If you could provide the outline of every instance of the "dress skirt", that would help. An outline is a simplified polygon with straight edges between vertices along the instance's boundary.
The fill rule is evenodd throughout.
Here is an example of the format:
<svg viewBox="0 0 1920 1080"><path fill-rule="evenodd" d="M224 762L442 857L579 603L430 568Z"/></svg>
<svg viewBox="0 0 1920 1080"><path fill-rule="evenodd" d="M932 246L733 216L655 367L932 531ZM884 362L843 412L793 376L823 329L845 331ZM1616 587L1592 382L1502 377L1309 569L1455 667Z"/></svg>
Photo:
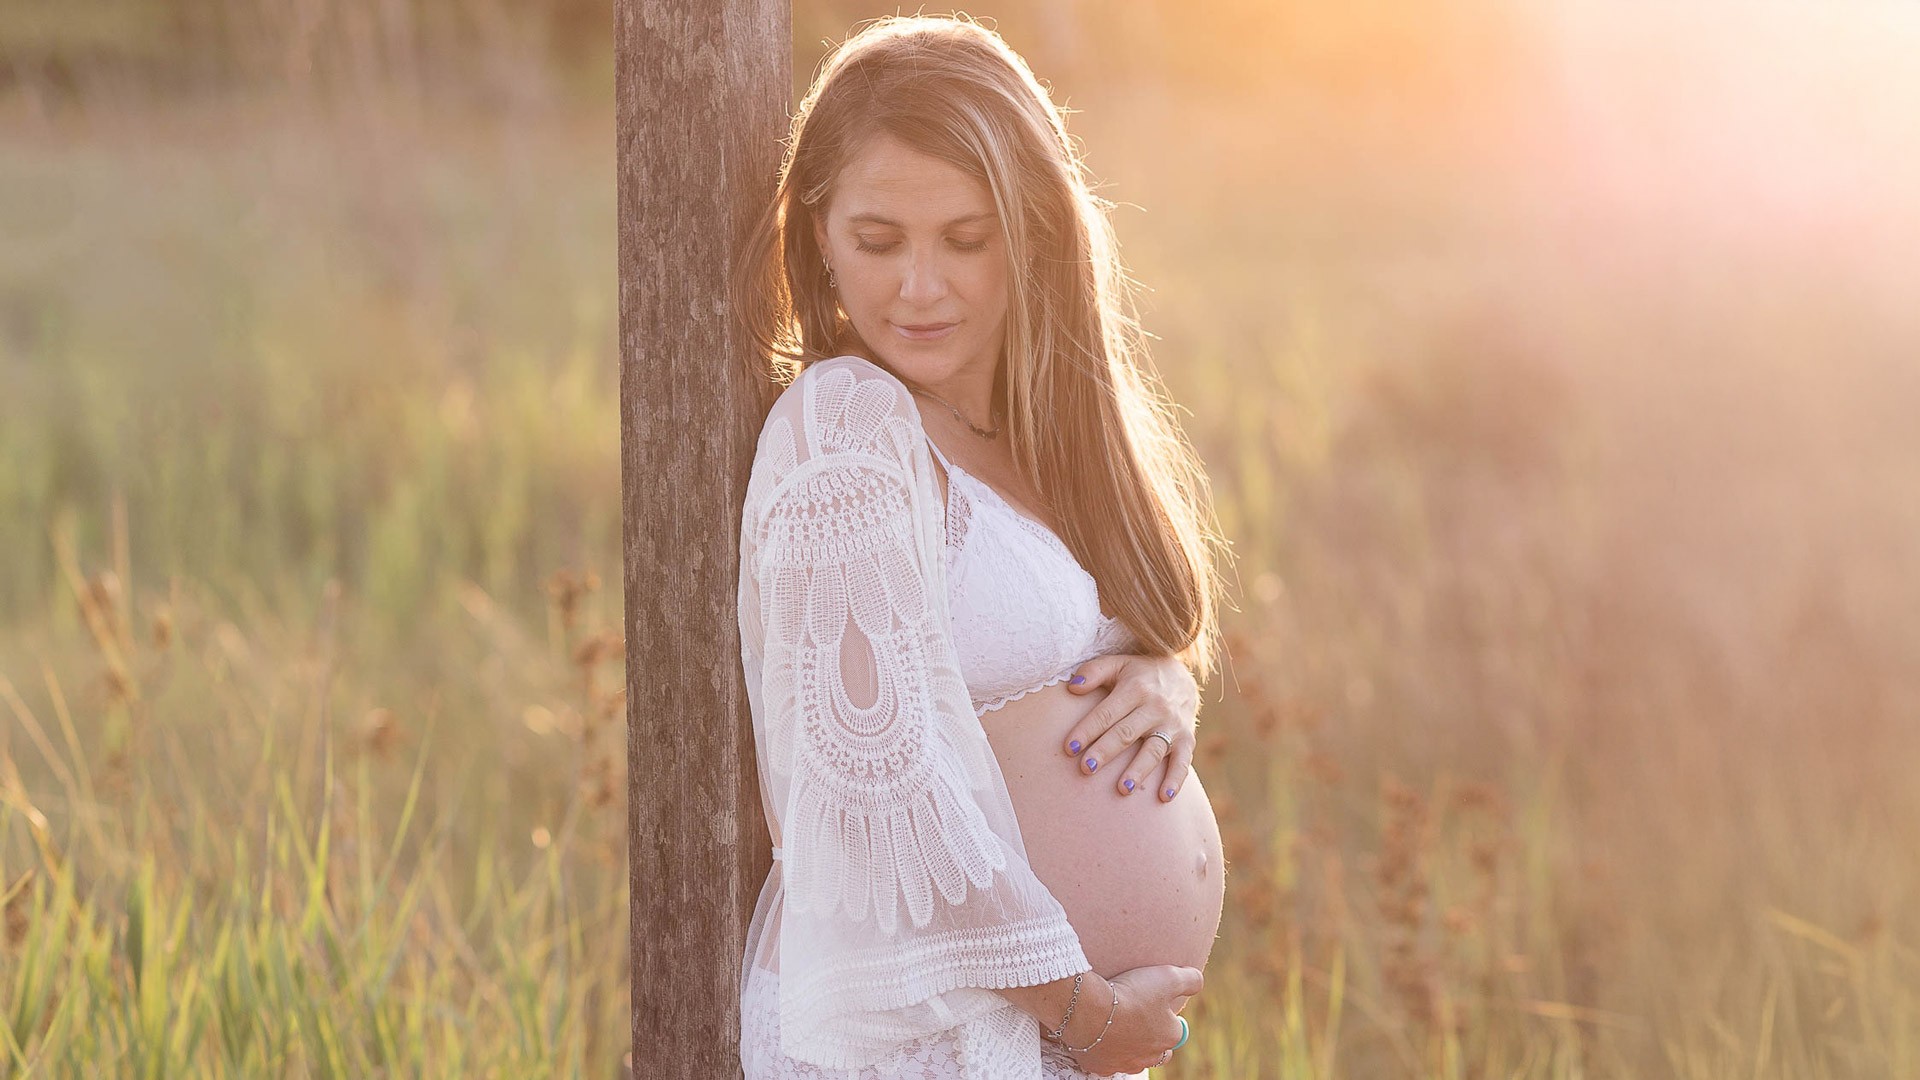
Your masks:
<svg viewBox="0 0 1920 1080"><path fill-rule="evenodd" d="M745 1080L953 1080L963 1075L957 1042L948 1032L915 1042L897 1072L878 1069L829 1069L785 1057L779 1052L778 975L752 964L742 996L742 1029L740 1053ZM1050 1042L1040 1040L1042 1075L1049 1080L1148 1080L1149 1072L1094 1074L1081 1071L1066 1052Z"/></svg>

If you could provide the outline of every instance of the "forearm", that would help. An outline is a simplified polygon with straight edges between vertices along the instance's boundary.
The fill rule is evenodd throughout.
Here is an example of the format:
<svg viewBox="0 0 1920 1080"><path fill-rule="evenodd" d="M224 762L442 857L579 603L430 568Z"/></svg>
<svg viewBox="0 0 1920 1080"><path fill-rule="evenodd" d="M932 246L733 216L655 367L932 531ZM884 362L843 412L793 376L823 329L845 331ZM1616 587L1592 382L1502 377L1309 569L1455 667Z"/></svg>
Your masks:
<svg viewBox="0 0 1920 1080"><path fill-rule="evenodd" d="M1115 1001L1105 978L1091 969L1081 976L1078 1000L1074 1000L1075 977L1068 977L1043 984L997 989L996 992L1035 1019L1044 1033L1053 1032L1067 1015L1069 1003L1073 1001L1073 1012L1061 1037L1069 1046L1085 1046L1103 1033Z"/></svg>

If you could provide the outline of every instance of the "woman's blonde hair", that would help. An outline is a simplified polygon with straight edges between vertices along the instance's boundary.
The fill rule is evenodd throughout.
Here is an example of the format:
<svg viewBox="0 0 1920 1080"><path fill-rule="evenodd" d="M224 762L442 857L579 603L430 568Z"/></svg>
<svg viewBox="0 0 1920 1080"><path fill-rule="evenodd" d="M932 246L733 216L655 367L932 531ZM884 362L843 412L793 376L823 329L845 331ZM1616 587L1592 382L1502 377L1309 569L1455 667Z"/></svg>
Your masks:
<svg viewBox="0 0 1920 1080"><path fill-rule="evenodd" d="M1214 549L1227 549L1211 520L1210 485L1197 456L1182 436L1151 372L1133 295L1107 215L1112 204L1092 193L1084 164L1049 93L1000 36L963 16L889 16L865 25L828 56L793 118L775 197L748 237L735 279L734 309L770 399L808 363L853 351L885 365L861 344L830 290L811 216L826 214L840 169L870 136L883 133L980 179L990 191L1005 233L1011 275L1004 362L994 384L994 400L1005 409L1014 459L1060 522L1063 540L1097 581L1103 602L1151 654L1179 655L1203 683L1215 669L1220 585Z"/></svg>

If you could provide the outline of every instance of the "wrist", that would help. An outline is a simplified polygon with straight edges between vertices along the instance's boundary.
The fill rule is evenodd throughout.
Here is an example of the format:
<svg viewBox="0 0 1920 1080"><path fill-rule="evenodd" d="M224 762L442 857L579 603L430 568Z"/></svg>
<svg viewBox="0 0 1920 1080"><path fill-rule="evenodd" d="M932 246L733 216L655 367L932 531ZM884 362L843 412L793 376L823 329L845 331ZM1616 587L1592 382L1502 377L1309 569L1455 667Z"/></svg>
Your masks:
<svg viewBox="0 0 1920 1080"><path fill-rule="evenodd" d="M997 989L996 992L1032 1017L1043 1038L1058 1043L1081 1030L1088 1015L1097 1013L1094 1019L1095 1030L1103 1023L1111 997L1104 980L1096 971L1089 969L1078 976L1078 993L1076 993L1076 976L1067 976L1047 983ZM1055 1030L1062 1030L1060 1038L1052 1038Z"/></svg>
<svg viewBox="0 0 1920 1080"><path fill-rule="evenodd" d="M1091 970L1083 984L1079 1001L1058 1040L1069 1052L1078 1053L1090 1050L1110 1031L1112 1021L1117 1015L1118 994L1117 986Z"/></svg>

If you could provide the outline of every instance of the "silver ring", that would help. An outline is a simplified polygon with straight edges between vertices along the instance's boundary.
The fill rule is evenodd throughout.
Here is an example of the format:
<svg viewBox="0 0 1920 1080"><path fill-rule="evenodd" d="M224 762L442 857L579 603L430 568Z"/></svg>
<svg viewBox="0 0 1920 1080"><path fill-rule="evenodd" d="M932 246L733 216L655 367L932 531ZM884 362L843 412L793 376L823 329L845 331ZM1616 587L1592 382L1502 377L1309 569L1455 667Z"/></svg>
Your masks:
<svg viewBox="0 0 1920 1080"><path fill-rule="evenodd" d="M1164 1052L1161 1058L1156 1061L1155 1066L1156 1067L1166 1064L1174 1050L1170 1048Z"/></svg>
<svg viewBox="0 0 1920 1080"><path fill-rule="evenodd" d="M1167 733L1163 731L1154 731L1147 737L1152 738L1156 737L1162 739L1165 743L1169 753L1173 750L1174 744L1172 737Z"/></svg>

